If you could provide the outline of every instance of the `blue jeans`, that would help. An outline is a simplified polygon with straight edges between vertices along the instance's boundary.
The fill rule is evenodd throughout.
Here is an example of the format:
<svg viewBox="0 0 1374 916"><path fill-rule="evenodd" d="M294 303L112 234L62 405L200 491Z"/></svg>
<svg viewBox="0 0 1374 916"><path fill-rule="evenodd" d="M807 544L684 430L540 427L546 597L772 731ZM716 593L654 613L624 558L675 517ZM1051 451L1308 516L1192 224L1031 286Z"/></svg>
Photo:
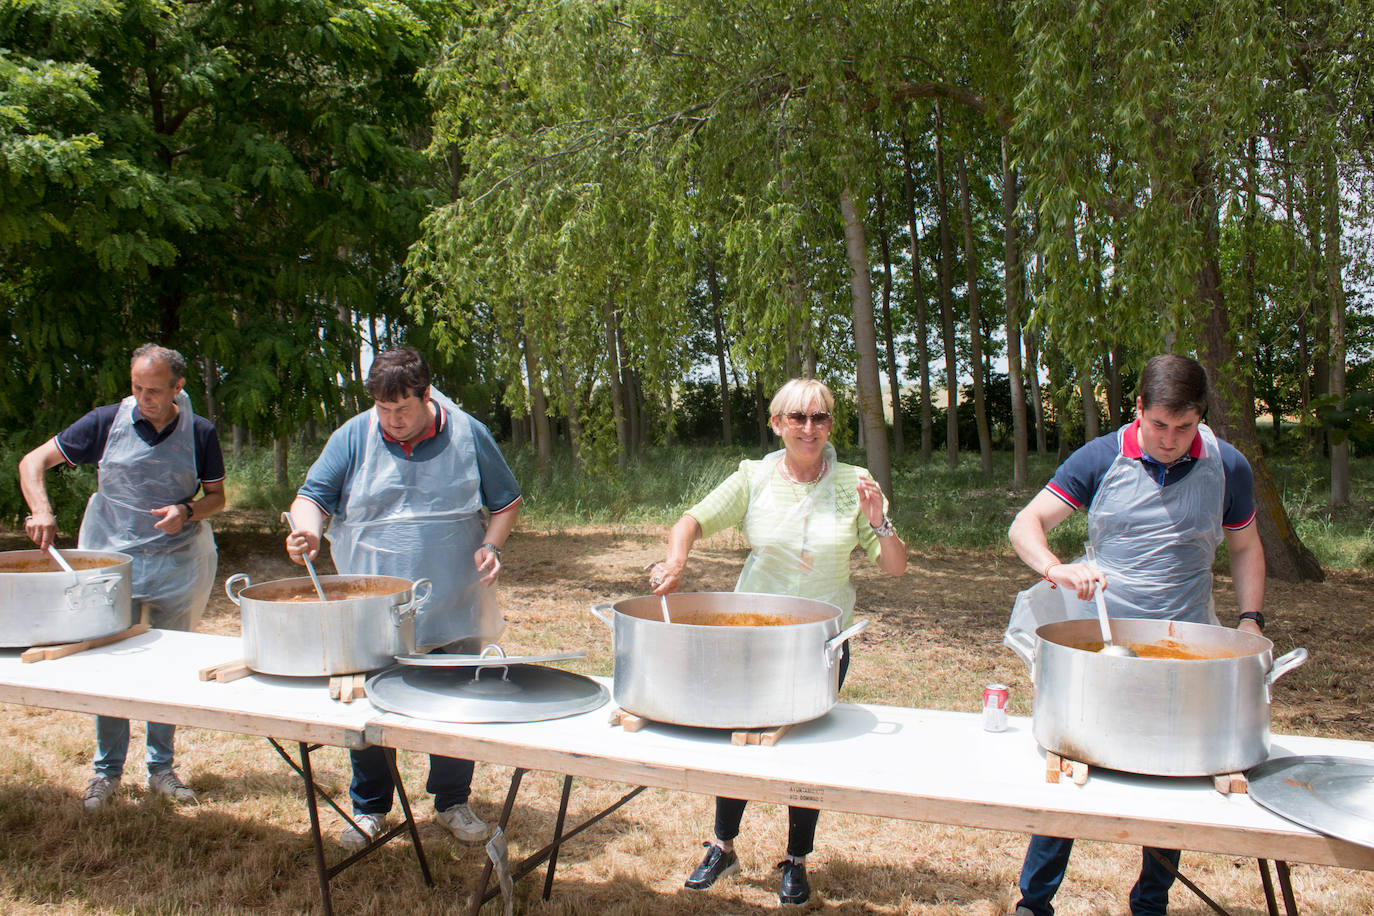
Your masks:
<svg viewBox="0 0 1374 916"><path fill-rule="evenodd" d="M1031 839L1020 876L1019 886L1022 896L1017 906L1027 908L1036 916L1053 916L1051 901L1063 880L1073 845L1073 839L1034 835ZM1175 876L1152 856L1149 848L1143 848L1141 873L1130 894L1131 916L1166 916L1168 893ZM1156 849L1160 854L1177 868L1180 858L1179 850Z"/></svg>
<svg viewBox="0 0 1374 916"><path fill-rule="evenodd" d="M353 773L350 789L350 796L355 814L384 814L390 811L394 795L394 783L386 755L394 755L394 750L376 746L358 750L350 751ZM431 755L426 790L434 795L436 811L443 811L468 801L474 769L473 761Z"/></svg>
<svg viewBox="0 0 1374 916"><path fill-rule="evenodd" d="M130 724L128 719L96 716L96 748L94 766L96 774L103 777L118 779L122 777L130 741ZM175 725L148 722L146 726L146 763L149 774L172 769Z"/></svg>

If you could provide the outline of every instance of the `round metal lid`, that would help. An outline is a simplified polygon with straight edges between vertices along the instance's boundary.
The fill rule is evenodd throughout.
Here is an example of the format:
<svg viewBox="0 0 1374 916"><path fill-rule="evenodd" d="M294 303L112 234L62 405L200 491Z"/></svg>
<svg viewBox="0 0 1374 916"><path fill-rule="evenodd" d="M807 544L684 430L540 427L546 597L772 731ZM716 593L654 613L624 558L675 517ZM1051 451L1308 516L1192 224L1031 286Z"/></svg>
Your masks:
<svg viewBox="0 0 1374 916"><path fill-rule="evenodd" d="M390 667L367 680L366 690L371 703L379 709L411 717L447 722L475 723L526 722L560 718L594 710L610 700L607 688L589 678L559 669L520 664L503 667L470 668L401 666Z"/></svg>
<svg viewBox="0 0 1374 916"><path fill-rule="evenodd" d="M1257 803L1281 816L1318 832L1368 847L1374 847L1374 761L1357 758L1315 755L1299 755L1271 759L1247 771L1249 794Z"/></svg>
<svg viewBox="0 0 1374 916"><path fill-rule="evenodd" d="M571 660L585 658L587 652L579 650L535 655L513 656L481 654L482 655L436 653L419 655L399 655L394 658L400 665L420 667L465 667L469 668L482 667L497 667Z"/></svg>

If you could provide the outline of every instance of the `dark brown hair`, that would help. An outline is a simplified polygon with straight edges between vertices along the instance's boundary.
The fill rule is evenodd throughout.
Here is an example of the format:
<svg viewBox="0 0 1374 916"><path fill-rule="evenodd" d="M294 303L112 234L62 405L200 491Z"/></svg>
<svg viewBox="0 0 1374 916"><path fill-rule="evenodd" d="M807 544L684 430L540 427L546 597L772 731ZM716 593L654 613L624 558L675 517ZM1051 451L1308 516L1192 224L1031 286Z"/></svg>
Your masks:
<svg viewBox="0 0 1374 916"><path fill-rule="evenodd" d="M1205 368L1194 359L1176 354L1164 354L1150 358L1139 378L1138 393L1143 409L1159 407L1172 414L1180 414L1194 409L1201 415L1205 415L1208 398L1208 378Z"/></svg>
<svg viewBox="0 0 1374 916"><path fill-rule="evenodd" d="M416 349L409 347L401 347L377 353L371 366L365 386L369 395L376 401L393 402L402 400L412 395L423 397L430 384L430 371L426 362Z"/></svg>

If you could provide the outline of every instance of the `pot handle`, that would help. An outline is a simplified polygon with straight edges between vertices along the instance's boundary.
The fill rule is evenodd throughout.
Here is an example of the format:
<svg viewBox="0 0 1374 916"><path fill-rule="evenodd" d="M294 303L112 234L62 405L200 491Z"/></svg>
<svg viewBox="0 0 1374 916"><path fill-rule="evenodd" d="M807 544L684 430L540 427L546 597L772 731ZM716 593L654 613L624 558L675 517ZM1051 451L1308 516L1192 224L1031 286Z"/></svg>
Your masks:
<svg viewBox="0 0 1374 916"><path fill-rule="evenodd" d="M848 627L826 641L824 645L824 657L827 668L833 667L838 661L845 641L851 637L865 630L869 625L870 621L866 618L855 622Z"/></svg>
<svg viewBox="0 0 1374 916"><path fill-rule="evenodd" d="M432 580L428 578L421 578L413 581L411 600L405 604L396 606L396 615L395 620L399 626L400 621L406 618L415 616L418 612L429 600L432 594Z"/></svg>
<svg viewBox="0 0 1374 916"><path fill-rule="evenodd" d="M1273 662L1266 678L1266 686L1271 685L1287 672L1301 665L1307 661L1309 654L1307 648L1296 648L1277 659Z"/></svg>
<svg viewBox="0 0 1374 916"><path fill-rule="evenodd" d="M1029 670L1034 670L1033 658L1035 645L1033 635L1025 631L1007 632L1003 638L1003 643L1017 655L1026 665Z"/></svg>
<svg viewBox="0 0 1374 916"><path fill-rule="evenodd" d="M609 615L615 611L613 605L606 603L598 603L591 606L591 613L599 619L609 627L614 629L614 624L613 617Z"/></svg>
<svg viewBox="0 0 1374 916"><path fill-rule="evenodd" d="M232 576L227 579L224 586L227 597L237 606L241 606L240 595L243 590L251 585L251 581L248 574L240 573ZM236 593L233 589L233 585L241 581L244 585Z"/></svg>
<svg viewBox="0 0 1374 916"><path fill-rule="evenodd" d="M64 590L68 610L76 610L87 602L93 592L98 594L103 586L103 595L97 595L109 602L114 594L114 590L122 580L122 576L105 574L95 576L82 580L78 580Z"/></svg>

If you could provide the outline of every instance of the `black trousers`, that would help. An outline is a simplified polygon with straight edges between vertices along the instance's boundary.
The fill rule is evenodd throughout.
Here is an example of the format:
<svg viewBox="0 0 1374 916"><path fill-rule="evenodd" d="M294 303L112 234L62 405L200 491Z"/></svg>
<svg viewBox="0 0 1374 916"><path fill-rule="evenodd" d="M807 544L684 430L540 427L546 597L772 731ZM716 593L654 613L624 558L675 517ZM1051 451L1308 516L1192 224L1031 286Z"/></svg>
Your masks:
<svg viewBox="0 0 1374 916"><path fill-rule="evenodd" d="M787 855L799 857L806 856L812 851L819 814L817 809L793 806L788 806L789 823ZM717 797L716 802L714 833L718 840L731 841L738 836L743 815L747 805L747 800ZM839 666L838 684L842 688L851 657L847 639L843 645Z"/></svg>

